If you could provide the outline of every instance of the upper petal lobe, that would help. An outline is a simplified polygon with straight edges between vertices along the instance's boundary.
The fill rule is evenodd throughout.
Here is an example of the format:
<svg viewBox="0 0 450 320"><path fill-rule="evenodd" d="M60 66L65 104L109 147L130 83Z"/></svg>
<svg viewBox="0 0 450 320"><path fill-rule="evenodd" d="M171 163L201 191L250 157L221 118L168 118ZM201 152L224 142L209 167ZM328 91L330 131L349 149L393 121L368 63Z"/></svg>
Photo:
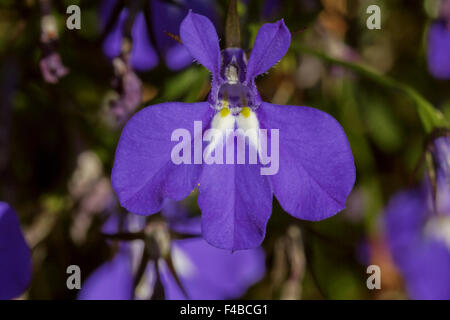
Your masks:
<svg viewBox="0 0 450 320"><path fill-rule="evenodd" d="M249 82L254 78L270 69L274 65L280 61L287 51L290 45L291 35L283 20L281 20L275 23L265 24L259 29L248 63L246 80Z"/></svg>
<svg viewBox="0 0 450 320"><path fill-rule="evenodd" d="M190 12L189 13L180 25L180 36L183 43L194 58L195 59L204 66L211 71L214 77L219 77L220 67L220 50L218 36L213 24L207 17Z"/></svg>

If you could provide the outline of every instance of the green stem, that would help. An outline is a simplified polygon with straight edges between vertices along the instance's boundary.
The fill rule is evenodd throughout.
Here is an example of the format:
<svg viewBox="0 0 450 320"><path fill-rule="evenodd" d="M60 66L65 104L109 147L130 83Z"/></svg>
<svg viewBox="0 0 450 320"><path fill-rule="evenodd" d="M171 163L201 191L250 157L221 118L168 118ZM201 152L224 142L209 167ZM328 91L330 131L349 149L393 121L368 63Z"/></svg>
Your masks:
<svg viewBox="0 0 450 320"><path fill-rule="evenodd" d="M227 17L226 22L225 38L226 44L226 48L232 48L236 47L237 48L241 47L240 24L237 6L237 0L229 0L228 7Z"/></svg>
<svg viewBox="0 0 450 320"><path fill-rule="evenodd" d="M440 111L434 108L432 104L413 88L390 77L382 74L371 68L363 65L338 59L330 56L324 53L311 48L308 48L298 44L293 44L293 48L299 52L313 56L323 61L341 66L350 69L356 73L376 82L383 86L401 91L406 94L409 98L415 102L417 111L425 131L428 134L432 132L435 128L442 127L446 127L445 119Z"/></svg>

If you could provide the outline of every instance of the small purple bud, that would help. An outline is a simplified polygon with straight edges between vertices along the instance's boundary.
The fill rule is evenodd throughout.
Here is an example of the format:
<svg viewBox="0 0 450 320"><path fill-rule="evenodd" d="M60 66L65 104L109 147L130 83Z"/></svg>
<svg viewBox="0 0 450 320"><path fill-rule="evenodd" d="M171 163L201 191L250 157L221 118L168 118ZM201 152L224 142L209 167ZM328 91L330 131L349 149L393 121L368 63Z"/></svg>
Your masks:
<svg viewBox="0 0 450 320"><path fill-rule="evenodd" d="M119 123L124 123L132 114L142 101L142 82L129 65L129 64L119 57L114 60L114 65L116 72L116 77L113 81L113 86L119 96L110 102L110 107L113 114Z"/></svg>
<svg viewBox="0 0 450 320"><path fill-rule="evenodd" d="M435 204L437 212L446 214L450 213L450 143L450 136L444 136L439 137L434 140L431 149L434 166L434 184L432 180L432 186L434 190Z"/></svg>
<svg viewBox="0 0 450 320"><path fill-rule="evenodd" d="M448 58L450 51L450 0L446 0L441 2L439 13L439 18L430 27L428 37L428 49L427 56L429 71L435 78L442 79L450 79L450 63Z"/></svg>
<svg viewBox="0 0 450 320"><path fill-rule="evenodd" d="M55 19L51 14L51 1L46 1L44 0L40 2L41 8L41 31L40 42L42 53L42 57L40 61L40 67L43 78L46 82L54 84L58 82L60 78L68 74L69 70L63 64L60 56L57 51L58 33L57 24Z"/></svg>
<svg viewBox="0 0 450 320"><path fill-rule="evenodd" d="M41 72L45 81L53 84L58 82L60 78L69 73L69 69L64 66L58 53L57 52L53 52L48 55L44 57L40 60L40 66Z"/></svg>
<svg viewBox="0 0 450 320"><path fill-rule="evenodd" d="M433 155L435 160L438 179L443 179L448 184L450 184L450 137L445 136L437 138L434 142L434 150Z"/></svg>

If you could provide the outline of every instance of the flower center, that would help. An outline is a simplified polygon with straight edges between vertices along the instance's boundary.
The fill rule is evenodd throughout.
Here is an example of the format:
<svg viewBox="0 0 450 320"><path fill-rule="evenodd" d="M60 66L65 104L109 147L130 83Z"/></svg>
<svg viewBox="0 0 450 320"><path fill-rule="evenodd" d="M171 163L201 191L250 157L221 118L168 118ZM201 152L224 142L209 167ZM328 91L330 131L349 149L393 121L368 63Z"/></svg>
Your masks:
<svg viewBox="0 0 450 320"><path fill-rule="evenodd" d="M256 89L253 83L246 83L245 79L247 63L244 51L238 48L229 48L222 51L222 55L221 78L216 89L212 91L213 96L212 99L213 104L212 107L221 113L223 109L228 109L232 116L238 116L243 110L249 116L249 111L257 108L258 102Z"/></svg>
<svg viewBox="0 0 450 320"><path fill-rule="evenodd" d="M210 158L216 149L225 146L226 140L231 133L235 133L236 128L238 133L248 137L248 141L259 153L259 122L256 114L254 111L258 108L261 101L253 81L249 83L246 80L247 63L244 51L238 48L228 48L222 51L221 60L221 70L219 79L214 79L209 100L211 106L216 112L211 122L211 139L206 151L206 158Z"/></svg>
<svg viewBox="0 0 450 320"><path fill-rule="evenodd" d="M237 115L242 109L246 107L253 108L254 104L250 91L245 85L238 83L236 84L228 83L229 82L222 84L219 90L218 97L219 103L215 106L219 111L223 108L229 108L233 115Z"/></svg>

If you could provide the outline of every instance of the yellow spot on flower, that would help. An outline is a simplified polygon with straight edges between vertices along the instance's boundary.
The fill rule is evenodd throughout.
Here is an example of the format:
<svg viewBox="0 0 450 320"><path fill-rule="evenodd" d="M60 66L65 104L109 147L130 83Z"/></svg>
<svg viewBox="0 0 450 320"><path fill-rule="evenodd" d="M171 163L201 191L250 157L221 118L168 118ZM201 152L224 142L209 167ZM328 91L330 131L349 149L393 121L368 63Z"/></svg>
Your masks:
<svg viewBox="0 0 450 320"><path fill-rule="evenodd" d="M248 118L251 114L251 109L248 107L244 107L243 109L242 107L241 114L243 117Z"/></svg>
<svg viewBox="0 0 450 320"><path fill-rule="evenodd" d="M222 100L221 103L223 108L228 108L229 106L228 100Z"/></svg>
<svg viewBox="0 0 450 320"><path fill-rule="evenodd" d="M221 117L223 118L229 115L230 114L230 110L226 107L225 107L221 109L220 112Z"/></svg>

